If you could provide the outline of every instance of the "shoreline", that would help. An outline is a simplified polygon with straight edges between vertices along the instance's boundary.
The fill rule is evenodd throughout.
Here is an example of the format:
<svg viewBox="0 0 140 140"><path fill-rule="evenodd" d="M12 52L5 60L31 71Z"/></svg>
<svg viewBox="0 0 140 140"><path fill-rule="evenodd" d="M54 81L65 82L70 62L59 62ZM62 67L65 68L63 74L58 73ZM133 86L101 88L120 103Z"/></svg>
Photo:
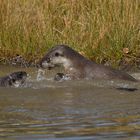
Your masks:
<svg viewBox="0 0 140 140"><path fill-rule="evenodd" d="M27 61L27 58L25 58L20 55L17 55L13 57L8 59L9 58L0 59L0 65L11 66L16 66L24 68L29 68L27 67L31 68L30 67L38 68L38 63L40 59L38 58L39 59L35 59ZM122 60L118 66L114 67L112 66L110 62L107 61L103 63L99 63L101 64L118 69L126 71L139 71L140 69L140 61L138 57L138 61L137 65L136 63L127 63L127 62ZM99 62L94 61L97 63ZM90 59L91 61L93 60L91 59Z"/></svg>

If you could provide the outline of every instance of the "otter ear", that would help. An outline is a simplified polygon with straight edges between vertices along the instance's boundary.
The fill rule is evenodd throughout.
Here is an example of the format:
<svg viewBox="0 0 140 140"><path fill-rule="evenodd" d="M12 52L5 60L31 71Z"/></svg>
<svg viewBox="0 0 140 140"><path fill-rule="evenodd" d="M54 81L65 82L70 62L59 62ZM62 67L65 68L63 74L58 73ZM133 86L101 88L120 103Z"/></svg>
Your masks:
<svg viewBox="0 0 140 140"><path fill-rule="evenodd" d="M56 57L61 56L65 56L63 54L59 52L55 52L55 55Z"/></svg>

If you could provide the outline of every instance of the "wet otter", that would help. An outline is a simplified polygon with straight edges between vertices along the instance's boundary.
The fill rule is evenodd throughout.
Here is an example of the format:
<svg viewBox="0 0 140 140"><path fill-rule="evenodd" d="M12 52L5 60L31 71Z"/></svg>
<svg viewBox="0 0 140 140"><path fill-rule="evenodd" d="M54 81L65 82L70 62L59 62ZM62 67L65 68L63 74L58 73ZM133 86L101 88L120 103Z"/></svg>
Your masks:
<svg viewBox="0 0 140 140"><path fill-rule="evenodd" d="M112 79L116 79L132 81L137 82L137 80L128 74L122 71L114 69L110 67L102 65L103 64L98 64L84 57L80 54L68 46L66 45L56 45L41 59L40 64L41 67L51 69L57 66L62 65L64 68L66 72L66 76L67 75L73 79L108 79L108 80Z"/></svg>
<svg viewBox="0 0 140 140"><path fill-rule="evenodd" d="M18 87L22 85L25 81L27 77L27 73L23 71L17 71L19 72L14 72L6 76L0 78L0 86L5 87Z"/></svg>
<svg viewBox="0 0 140 140"><path fill-rule="evenodd" d="M58 73L54 76L54 80L57 81L58 81L71 80L71 76L70 78L69 75L62 73Z"/></svg>

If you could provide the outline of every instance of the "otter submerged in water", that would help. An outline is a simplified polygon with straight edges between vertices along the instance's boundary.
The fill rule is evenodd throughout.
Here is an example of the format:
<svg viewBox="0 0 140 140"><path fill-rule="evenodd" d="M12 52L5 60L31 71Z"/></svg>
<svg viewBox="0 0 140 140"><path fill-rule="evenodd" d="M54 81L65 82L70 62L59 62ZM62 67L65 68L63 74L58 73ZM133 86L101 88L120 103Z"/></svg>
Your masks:
<svg viewBox="0 0 140 140"><path fill-rule="evenodd" d="M137 80L128 74L122 71L114 69L110 67L102 65L103 64L98 64L90 60L89 60L68 46L66 45L57 45L54 47L41 59L40 64L41 67L51 69L57 66L61 65L64 67L66 74L67 75L72 79L108 79L106 80L114 79L132 81L137 82Z"/></svg>
<svg viewBox="0 0 140 140"><path fill-rule="evenodd" d="M22 85L25 81L27 77L27 73L23 71L18 71L20 72L14 72L6 76L2 77L0 77L0 86L3 87L18 87Z"/></svg>

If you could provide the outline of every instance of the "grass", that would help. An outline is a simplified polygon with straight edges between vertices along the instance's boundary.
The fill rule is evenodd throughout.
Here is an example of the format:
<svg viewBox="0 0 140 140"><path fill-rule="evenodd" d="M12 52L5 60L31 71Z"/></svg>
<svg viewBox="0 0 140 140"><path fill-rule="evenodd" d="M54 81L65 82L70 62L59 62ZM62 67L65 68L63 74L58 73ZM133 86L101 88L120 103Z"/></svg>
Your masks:
<svg viewBox="0 0 140 140"><path fill-rule="evenodd" d="M140 1L138 0L71 0L0 0L0 62L2 62L13 57L17 54L21 55L25 58L30 61L37 62L44 54L48 49L54 45L59 44L68 44L76 50L82 54L90 59L94 60L99 63L105 63L112 66L117 67L122 63L122 64L126 63L136 65L140 62Z"/></svg>

